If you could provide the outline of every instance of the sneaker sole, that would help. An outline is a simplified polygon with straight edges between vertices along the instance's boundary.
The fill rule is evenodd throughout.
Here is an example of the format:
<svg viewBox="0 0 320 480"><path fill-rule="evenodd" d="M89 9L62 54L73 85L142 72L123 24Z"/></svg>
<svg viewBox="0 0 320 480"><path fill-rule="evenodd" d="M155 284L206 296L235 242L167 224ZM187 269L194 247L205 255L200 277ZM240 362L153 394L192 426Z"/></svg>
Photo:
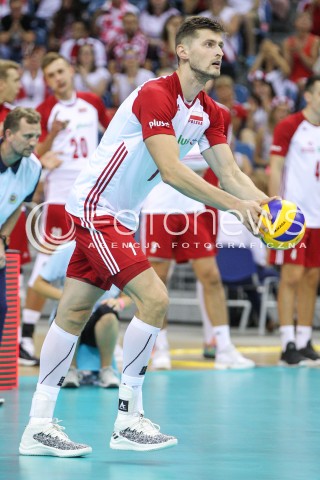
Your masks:
<svg viewBox="0 0 320 480"><path fill-rule="evenodd" d="M114 440L112 436L110 443L110 448L116 450L121 450L144 451L150 451L163 449L172 447L178 444L178 439L172 439L164 443L158 444L138 444L123 438L123 437L118 440Z"/></svg>
<svg viewBox="0 0 320 480"><path fill-rule="evenodd" d="M110 389L114 389L119 388L120 384L118 383L113 383L106 385L101 383L97 383L98 386L102 388Z"/></svg>
<svg viewBox="0 0 320 480"><path fill-rule="evenodd" d="M291 368L298 367L306 367L311 365L308 365L308 361L302 361L296 364L290 364L282 360L279 360L278 365L278 366L291 367Z"/></svg>
<svg viewBox="0 0 320 480"><path fill-rule="evenodd" d="M72 383L73 382L69 382L67 383L62 385L62 388L79 388L80 386L80 384Z"/></svg>
<svg viewBox="0 0 320 480"><path fill-rule="evenodd" d="M21 359L19 358L18 360L18 364L22 366L39 366L39 362L38 361L30 360Z"/></svg>
<svg viewBox="0 0 320 480"><path fill-rule="evenodd" d="M29 447L25 447L20 444L19 451L20 455L33 456L43 456L68 457L79 457L87 455L91 453L93 448L89 447L79 450L64 450L66 451L56 449L51 447L47 447L43 445L36 445Z"/></svg>

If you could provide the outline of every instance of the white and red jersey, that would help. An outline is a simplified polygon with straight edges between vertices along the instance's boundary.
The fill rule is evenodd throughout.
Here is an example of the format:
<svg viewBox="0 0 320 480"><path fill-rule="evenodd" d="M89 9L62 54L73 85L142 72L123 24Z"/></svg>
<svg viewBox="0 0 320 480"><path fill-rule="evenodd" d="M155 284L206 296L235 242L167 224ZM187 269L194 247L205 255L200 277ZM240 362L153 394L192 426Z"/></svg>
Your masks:
<svg viewBox="0 0 320 480"><path fill-rule="evenodd" d="M285 157L285 163L282 177L281 196L286 199L295 203L299 206L305 215L307 228L320 228L320 126L316 126L307 120L302 111L288 116L275 127L273 142L271 149L271 154L277 155Z"/></svg>
<svg viewBox="0 0 320 480"><path fill-rule="evenodd" d="M227 142L224 132L223 118L220 109L205 92L201 91L191 104L185 104L178 75L174 74L152 80L139 87L128 97L115 114L96 151L76 180L66 205L67 212L84 219L87 226L92 222L95 216L110 215L114 216L125 226L130 229L136 229L138 216L143 202L148 193L162 180L157 167L144 142L148 137L160 134L175 136L180 149L180 159L184 158L197 141L201 152L215 145Z"/></svg>
<svg viewBox="0 0 320 480"><path fill-rule="evenodd" d="M98 144L98 140L99 122L105 129L109 122L103 102L98 96L92 93L76 92L69 101L58 100L55 96L50 96L46 101L39 105L37 109L41 116L41 121L42 133L39 141L43 142L51 129L53 120L68 121L67 127L59 132L55 138L52 145L51 150L58 152L58 155L62 162L61 166L49 172L46 177L45 189L46 199L49 203L61 204L65 203L71 187L75 180L78 174L84 167L88 160L93 154Z"/></svg>

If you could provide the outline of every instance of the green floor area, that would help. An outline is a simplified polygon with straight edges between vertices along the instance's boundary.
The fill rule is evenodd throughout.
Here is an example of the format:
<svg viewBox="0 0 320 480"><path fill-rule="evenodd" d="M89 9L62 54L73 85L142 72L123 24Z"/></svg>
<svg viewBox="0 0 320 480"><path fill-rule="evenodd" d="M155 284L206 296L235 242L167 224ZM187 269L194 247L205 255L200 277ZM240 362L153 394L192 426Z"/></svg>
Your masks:
<svg viewBox="0 0 320 480"><path fill-rule="evenodd" d="M22 377L18 391L2 391L0 395L7 401L0 409L0 480L59 480L63 479L78 480L199 480L320 480L320 408L319 403L320 369L268 367L238 372L190 371L154 372L147 375L144 390L144 404L146 415L161 426L163 432L178 436L179 446L156 452L121 452L110 450L108 445L116 412L117 400L117 391L85 386L75 390L63 390L60 395L55 415L62 420L67 432L73 440L90 444L94 448L91 456L76 459L60 459L49 457L19 457L17 452L20 437L28 416L32 394L36 383L36 377Z"/></svg>

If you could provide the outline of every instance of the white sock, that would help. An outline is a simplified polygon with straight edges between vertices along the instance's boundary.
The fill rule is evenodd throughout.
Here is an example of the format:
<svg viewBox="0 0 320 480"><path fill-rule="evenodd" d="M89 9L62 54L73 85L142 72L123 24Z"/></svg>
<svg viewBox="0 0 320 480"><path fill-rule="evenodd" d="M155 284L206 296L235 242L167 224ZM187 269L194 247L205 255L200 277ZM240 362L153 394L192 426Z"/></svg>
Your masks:
<svg viewBox="0 0 320 480"><path fill-rule="evenodd" d="M60 387L69 369L76 347L77 341L79 337L65 331L57 325L54 321L51 325L43 344L40 357L40 362L39 383L42 385L47 385L53 387Z"/></svg>
<svg viewBox="0 0 320 480"><path fill-rule="evenodd" d="M126 330L123 341L123 368L121 382L122 383L132 387L135 391L137 396L136 406L137 412L143 411L142 398L142 386L150 357L158 334L160 329L143 322L136 317L133 318Z"/></svg>
<svg viewBox="0 0 320 480"><path fill-rule="evenodd" d="M214 329L208 316L205 304L203 292L203 287L201 283L202 282L197 281L196 284L197 292L197 296L199 304L202 322L203 328L204 339L204 343L208 345L211 344L212 340L214 337Z"/></svg>
<svg viewBox="0 0 320 480"><path fill-rule="evenodd" d="M302 326L298 325L296 329L296 345L297 349L301 349L306 347L307 343L311 340L312 332L312 327L310 326Z"/></svg>
<svg viewBox="0 0 320 480"><path fill-rule="evenodd" d="M25 324L30 324L35 325L39 320L41 315L41 311L33 310L25 308L22 313L22 323Z"/></svg>
<svg viewBox="0 0 320 480"><path fill-rule="evenodd" d="M33 396L30 413L30 423L35 424L44 423L52 421L54 409L60 388L58 387L51 387L47 385L42 385L37 383L36 391Z"/></svg>
<svg viewBox="0 0 320 480"><path fill-rule="evenodd" d="M221 325L219 326L213 328L213 329L217 344L217 348L216 346L218 352L225 349L227 347L231 344L230 332L230 328L229 325Z"/></svg>
<svg viewBox="0 0 320 480"><path fill-rule="evenodd" d="M290 342L294 342L295 344L295 337L294 326L292 325L286 325L284 326L280 326L280 337L281 341L282 351L285 351L288 343Z"/></svg>

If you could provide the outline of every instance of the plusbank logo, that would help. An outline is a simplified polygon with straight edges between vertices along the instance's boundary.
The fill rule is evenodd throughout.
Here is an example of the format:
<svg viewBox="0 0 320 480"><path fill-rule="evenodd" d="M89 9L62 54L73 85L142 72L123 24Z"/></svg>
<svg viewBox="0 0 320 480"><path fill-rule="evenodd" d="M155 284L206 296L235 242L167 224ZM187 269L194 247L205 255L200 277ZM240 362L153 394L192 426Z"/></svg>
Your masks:
<svg viewBox="0 0 320 480"><path fill-rule="evenodd" d="M153 127L166 127L166 128L170 127L170 123L169 122L165 122L161 120L159 120L153 119L153 120L149 122L149 126L152 130Z"/></svg>

